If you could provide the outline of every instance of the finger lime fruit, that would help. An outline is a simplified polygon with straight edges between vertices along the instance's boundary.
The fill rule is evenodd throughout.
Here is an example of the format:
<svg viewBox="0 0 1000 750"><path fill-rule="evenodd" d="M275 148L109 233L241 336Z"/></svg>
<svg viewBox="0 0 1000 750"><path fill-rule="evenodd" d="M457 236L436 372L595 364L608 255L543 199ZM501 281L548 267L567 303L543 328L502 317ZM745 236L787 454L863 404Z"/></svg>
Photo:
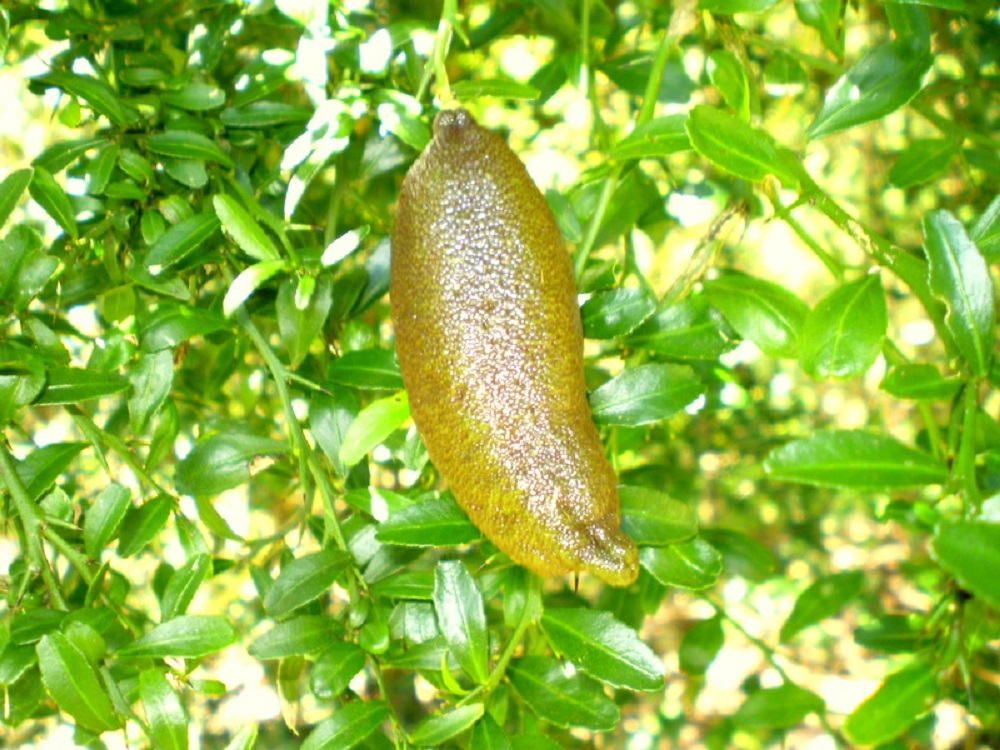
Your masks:
<svg viewBox="0 0 1000 750"><path fill-rule="evenodd" d="M621 531L616 477L605 456L587 401L583 370L583 336L571 262L550 209L521 162L502 139L479 126L466 110L442 111L435 120L433 140L410 169L402 185L393 235L390 290L398 356L413 418L433 462L452 489L457 502L492 543L518 563L543 576L588 570L611 585L629 585L639 573L635 543Z"/></svg>

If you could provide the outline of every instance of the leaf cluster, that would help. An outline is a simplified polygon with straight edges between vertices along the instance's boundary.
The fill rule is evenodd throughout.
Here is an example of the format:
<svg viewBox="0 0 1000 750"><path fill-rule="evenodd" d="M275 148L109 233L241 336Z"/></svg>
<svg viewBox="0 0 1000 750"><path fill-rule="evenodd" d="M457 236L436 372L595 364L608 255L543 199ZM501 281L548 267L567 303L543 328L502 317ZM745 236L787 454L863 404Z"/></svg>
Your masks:
<svg viewBox="0 0 1000 750"><path fill-rule="evenodd" d="M0 53L18 64L44 49L47 67L26 84L64 131L29 163L7 164L0 188L0 518L14 554L0 592L0 683L6 692L0 737L22 738L46 723L71 722L78 745L99 746L102 734L121 731L135 747L185 749L196 732L202 747L526 748L626 746L639 716L645 744L677 738L686 723L709 745L792 743L807 730L853 747L928 743L937 705L954 700L970 718L968 743L997 739L1000 620L1000 427L996 419L995 265L1000 253L997 153L996 10L977 0L845 4L842 0L709 0L671 4L560 1L444 4L440 14L414 3L175 2L143 5L79 0L48 11L27 2L0 7ZM456 100L510 129L518 151L564 150L573 136L588 156L566 189L547 196L575 256L592 410L620 479L622 529L640 545L641 577L630 590L601 590L594 581L541 581L514 565L480 535L438 480L409 417L386 305L392 214L403 172L429 140L433 111ZM785 666L804 642L833 649L822 629L848 612L857 625L852 640L883 669L879 688L840 716L819 683ZM222 664L234 654L260 664L277 693L281 718L221 727L207 718L241 692ZM751 648L761 660L733 713L697 709L734 645ZM688 688L683 706L664 702L666 666L676 662ZM665 611L683 613L675 650L662 635ZM754 611L762 595L787 604L784 618ZM886 562L890 536L900 538L910 560ZM874 540L843 552L859 522ZM860 418L828 404L862 404ZM671 267L682 243L694 249Z"/></svg>

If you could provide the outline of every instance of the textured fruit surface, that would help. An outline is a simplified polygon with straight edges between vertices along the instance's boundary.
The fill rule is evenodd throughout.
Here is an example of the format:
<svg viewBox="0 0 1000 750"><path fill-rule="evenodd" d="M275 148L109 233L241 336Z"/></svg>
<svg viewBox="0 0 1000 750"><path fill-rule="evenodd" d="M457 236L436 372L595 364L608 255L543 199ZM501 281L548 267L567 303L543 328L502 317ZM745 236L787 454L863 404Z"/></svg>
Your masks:
<svg viewBox="0 0 1000 750"><path fill-rule="evenodd" d="M583 339L571 263L550 209L518 158L501 138L481 128L464 109L439 113L434 124L434 139L405 176L392 241L391 294L397 351L413 417L431 457L460 504L489 540L515 561L544 576L586 570L617 586L635 581L639 566L635 544L620 530L616 476L607 461L589 409L583 375Z"/></svg>

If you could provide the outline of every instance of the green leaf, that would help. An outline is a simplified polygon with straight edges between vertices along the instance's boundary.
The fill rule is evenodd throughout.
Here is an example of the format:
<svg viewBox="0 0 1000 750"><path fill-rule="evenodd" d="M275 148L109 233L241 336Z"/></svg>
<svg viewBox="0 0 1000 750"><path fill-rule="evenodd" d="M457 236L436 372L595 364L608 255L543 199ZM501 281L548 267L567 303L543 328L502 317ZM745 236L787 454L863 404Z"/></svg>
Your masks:
<svg viewBox="0 0 1000 750"><path fill-rule="evenodd" d="M111 483L102 490L85 516L83 536L87 555L93 559L99 559L101 553L108 543L116 537L118 529L131 505L131 493L125 486L117 483Z"/></svg>
<svg viewBox="0 0 1000 750"><path fill-rule="evenodd" d="M155 133L147 137L146 145L149 150L155 153L175 158L208 161L217 163L227 168L232 168L234 164L230 156L215 142L200 134L188 131L170 131L166 132Z"/></svg>
<svg viewBox="0 0 1000 750"><path fill-rule="evenodd" d="M229 743L225 746L224 750L253 750L256 743L258 732L257 724L244 725L238 730Z"/></svg>
<svg viewBox="0 0 1000 750"><path fill-rule="evenodd" d="M122 127L127 127L138 120L138 114L134 109L123 104L114 90L101 80L87 76L78 75L62 70L51 70L44 75L31 79L32 81L61 89L70 95L85 102L95 113L103 115L113 124Z"/></svg>
<svg viewBox="0 0 1000 750"><path fill-rule="evenodd" d="M710 303L719 310L742 338L751 340L767 355L773 357L795 356L799 334L809 313L808 306L787 289L775 283L738 273L728 273L703 284L703 290Z"/></svg>
<svg viewBox="0 0 1000 750"><path fill-rule="evenodd" d="M930 17L926 9L917 3L909 2L888 2L885 7L886 17L892 30L895 34L896 39L908 43L911 49L925 54L930 51L931 41L931 26Z"/></svg>
<svg viewBox="0 0 1000 750"><path fill-rule="evenodd" d="M452 653L448 650L443 638L439 635L414 645L391 650L385 665L396 669L411 670L421 670L434 672L442 670L442 665L446 663L448 669L457 672L460 668Z"/></svg>
<svg viewBox="0 0 1000 750"><path fill-rule="evenodd" d="M118 166L138 183L152 183L155 179L155 172L148 160L137 152L130 149L120 149L118 159Z"/></svg>
<svg viewBox="0 0 1000 750"><path fill-rule="evenodd" d="M943 568L953 574L963 588L988 602L994 608L1000 610L1000 523L976 520L945 521L937 527L932 543L933 554Z"/></svg>
<svg viewBox="0 0 1000 750"><path fill-rule="evenodd" d="M633 330L651 315L656 310L656 301L649 292L641 288L616 288L595 292L581 307L581 312L584 334L587 338L600 339L610 339L627 334Z"/></svg>
<svg viewBox="0 0 1000 750"><path fill-rule="evenodd" d="M674 499L664 493L644 487L620 486L619 490L622 531L640 545L661 546L672 544L692 538L697 532L697 518L693 507L686 503Z"/></svg>
<svg viewBox="0 0 1000 750"><path fill-rule="evenodd" d="M157 351L140 353L134 367L129 372L129 379L131 390L128 400L130 430L137 436L145 432L152 418L167 399L173 383L174 371L173 352L168 349Z"/></svg>
<svg viewBox="0 0 1000 750"><path fill-rule="evenodd" d="M271 617L280 617L317 599L328 591L349 562L349 555L342 551L322 550L296 559L283 566L280 574L263 601L265 610Z"/></svg>
<svg viewBox="0 0 1000 750"><path fill-rule="evenodd" d="M42 237L27 225L19 224L12 227L0 243L0 309L10 304L17 313L27 307L34 297L54 276L59 266L58 260L42 251Z"/></svg>
<svg viewBox="0 0 1000 750"><path fill-rule="evenodd" d="M843 44L841 31L843 12L843 0L795 0L795 7L800 20L805 24L814 28L818 31L825 47L839 59L843 58Z"/></svg>
<svg viewBox="0 0 1000 750"><path fill-rule="evenodd" d="M408 571L400 573L382 581L372 587L372 592L389 599L406 599L431 601L433 595L434 575L432 571Z"/></svg>
<svg viewBox="0 0 1000 750"><path fill-rule="evenodd" d="M925 75L933 63L933 56L927 51L915 51L907 40L894 40L886 43L868 52L847 70L828 92L823 105L807 132L809 138L814 139L882 118L909 102L922 88Z"/></svg>
<svg viewBox="0 0 1000 750"><path fill-rule="evenodd" d="M620 718L618 707L606 694L599 683L579 673L569 677L559 662L551 657L541 656L525 656L510 663L507 673L512 684L532 712L542 719L562 727L580 727L596 731L607 731L616 726Z"/></svg>
<svg viewBox="0 0 1000 750"><path fill-rule="evenodd" d="M721 616L718 615L699 621L691 627L682 639L678 652L679 667L684 673L694 676L704 675L721 650L725 639Z"/></svg>
<svg viewBox="0 0 1000 750"><path fill-rule="evenodd" d="M564 746L559 744L548 736L536 733L515 735L510 738L511 746L512 750L565 750Z"/></svg>
<svg viewBox="0 0 1000 750"><path fill-rule="evenodd" d="M763 581L769 578L775 573L777 566L774 555L769 547L743 533L728 529L711 528L701 530L701 536L722 554L724 569L729 576L740 576L752 581Z"/></svg>
<svg viewBox="0 0 1000 750"><path fill-rule="evenodd" d="M309 427L312 435L333 466L334 470L338 476L345 476L349 468L340 460L339 453L346 433L358 412L356 396L350 389L333 386L328 386L329 394L315 394L310 398L309 413Z"/></svg>
<svg viewBox="0 0 1000 750"><path fill-rule="evenodd" d="M8 643L0 652L0 687L7 689L14 685L30 670L38 663L37 649L29 645L16 646Z"/></svg>
<svg viewBox="0 0 1000 750"><path fill-rule="evenodd" d="M259 130L264 128L294 124L306 123L313 115L314 110L310 108L285 102L269 101L257 101L242 107L224 110L220 116L221 121L229 128Z"/></svg>
<svg viewBox="0 0 1000 750"><path fill-rule="evenodd" d="M58 630L66 619L68 612L46 609L35 609L16 614L11 620L9 630L10 644L19 645L33 644L38 642L43 636Z"/></svg>
<svg viewBox="0 0 1000 750"><path fill-rule="evenodd" d="M470 747L480 750L512 750L512 746L504 731L496 722L491 715L487 713L476 724L473 731Z"/></svg>
<svg viewBox="0 0 1000 750"><path fill-rule="evenodd" d="M733 721L736 727L749 731L769 729L785 729L798 725L809 713L822 713L825 708L825 702L814 693L791 683L786 683L778 687L761 689L750 694L733 716Z"/></svg>
<svg viewBox="0 0 1000 750"><path fill-rule="evenodd" d="M36 648L42 680L46 690L61 710L71 715L80 726L98 734L120 728L122 722L115 712L110 700L93 667L81 651L61 633L55 632L42 637Z"/></svg>
<svg viewBox="0 0 1000 750"><path fill-rule="evenodd" d="M223 314L228 318L251 296L270 279L287 268L287 262L282 260L259 262L245 269L234 279L226 293L223 302Z"/></svg>
<svg viewBox="0 0 1000 750"><path fill-rule="evenodd" d="M653 423L667 418L688 405L705 392L703 384L690 368L681 366L664 364L645 364L625 369L614 378L596 389L590 396L590 403L595 421L599 424L626 426L637 426Z"/></svg>
<svg viewBox="0 0 1000 750"><path fill-rule="evenodd" d="M946 482L948 475L947 468L931 455L902 444L886 435L859 431L820 431L809 437L792 441L771 451L764 464L765 471L771 478L820 486L875 490L917 487Z"/></svg>
<svg viewBox="0 0 1000 750"><path fill-rule="evenodd" d="M413 744L422 747L437 747L470 728L484 715L485 709L483 703L474 703L457 707L439 715L427 717L414 728L410 738Z"/></svg>
<svg viewBox="0 0 1000 750"><path fill-rule="evenodd" d="M778 0L699 0L698 5L700 10L722 15L730 15L740 13L756 13L765 11L777 4Z"/></svg>
<svg viewBox="0 0 1000 750"><path fill-rule="evenodd" d="M433 601L441 633L445 638L449 648L467 675L477 684L484 684L487 678L488 640L482 595L473 579L461 561L447 560L438 564L435 570Z"/></svg>
<svg viewBox="0 0 1000 750"><path fill-rule="evenodd" d="M704 296L687 298L660 311L648 319L623 340L627 347L651 351L673 359L685 361L696 360L713 360L735 347L734 334L722 316L712 307Z"/></svg>
<svg viewBox="0 0 1000 750"><path fill-rule="evenodd" d="M691 148L686 128L687 114L675 114L655 118L637 128L613 147L609 154L610 159L625 161L632 159L652 158L659 159Z"/></svg>
<svg viewBox="0 0 1000 750"><path fill-rule="evenodd" d="M389 715L389 708L385 702L371 700L351 702L338 708L332 717L318 724L301 745L301 750L350 750L361 743L380 727Z"/></svg>
<svg viewBox="0 0 1000 750"><path fill-rule="evenodd" d="M33 171L30 167L13 171L0 183L0 229L5 224L24 191L32 181Z"/></svg>
<svg viewBox="0 0 1000 750"><path fill-rule="evenodd" d="M935 674L926 664L916 663L889 676L876 691L861 703L847 718L843 726L844 734L852 744L860 746L881 745L899 736L911 726L919 716L929 710L936 693Z"/></svg>
<svg viewBox="0 0 1000 750"><path fill-rule="evenodd" d="M118 557L130 557L142 551L160 532L166 524L174 507L174 502L170 495L158 495L136 508L132 508L126 513L118 543Z"/></svg>
<svg viewBox="0 0 1000 750"><path fill-rule="evenodd" d="M708 588L716 583L722 571L722 559L718 551L701 538L695 538L687 541L663 547L645 547L640 550L640 563L654 578L664 585L697 590Z"/></svg>
<svg viewBox="0 0 1000 750"><path fill-rule="evenodd" d="M212 198L214 208L224 230L244 253L259 261L275 261L280 259L280 255L273 243L260 226L234 197L218 193Z"/></svg>
<svg viewBox="0 0 1000 750"><path fill-rule="evenodd" d="M17 466L16 471L19 478L27 490L32 500L36 501L49 491L57 479L89 444L80 442L67 442L65 443L55 443L33 450Z"/></svg>
<svg viewBox="0 0 1000 750"><path fill-rule="evenodd" d="M589 675L613 687L644 691L658 690L663 687L665 675L664 665L652 650L641 640L636 632L614 618L611 613L586 609L563 609L547 608L542 617L541 624L554 650Z"/></svg>
<svg viewBox="0 0 1000 750"><path fill-rule="evenodd" d="M51 405L74 404L84 401L106 397L125 390L130 386L128 380L116 374L96 372L79 368L63 367L52 367L49 371L46 387L40 396L34 403L38 405Z"/></svg>
<svg viewBox="0 0 1000 750"><path fill-rule="evenodd" d="M136 66L134 67L125 67L120 70L119 75L119 80L127 85L138 88L149 88L161 84L167 80L167 74L158 68L145 66Z"/></svg>
<svg viewBox="0 0 1000 750"><path fill-rule="evenodd" d="M845 284L824 298L806 318L799 335L799 360L806 372L813 378L831 377L844 379L861 375L873 364L881 350L888 325L885 298L878 274L871 274L858 281Z"/></svg>
<svg viewBox="0 0 1000 750"><path fill-rule="evenodd" d="M870 650L888 654L913 653L923 646L933 645L934 641L924 634L922 624L916 616L908 615L884 615L872 624L859 627L854 630L854 639L857 644Z"/></svg>
<svg viewBox="0 0 1000 750"><path fill-rule="evenodd" d="M962 356L975 376L983 376L989 371L995 334L996 316L993 285L986 262L976 245L969 237L961 223L948 212L943 210L930 213L923 221L924 242L929 264L929 284L934 295L943 301L947 309L945 322Z"/></svg>
<svg viewBox="0 0 1000 750"><path fill-rule="evenodd" d="M1000 255L1000 194L993 199L988 208L980 216L971 230L970 235L977 245L984 256L991 262L995 262Z"/></svg>
<svg viewBox="0 0 1000 750"><path fill-rule="evenodd" d="M284 442L248 434L223 433L214 435L198 443L178 465L175 481L178 492L185 494L214 495L248 482L252 475L251 469L254 462L263 457L285 455L288 451L288 445Z"/></svg>
<svg viewBox="0 0 1000 750"><path fill-rule="evenodd" d="M150 273L155 276L186 259L216 234L220 226L219 220L213 212L207 212L184 219L166 230L154 243L146 257L145 264Z"/></svg>
<svg viewBox="0 0 1000 750"><path fill-rule="evenodd" d="M745 69L740 61L734 53L727 49L717 49L710 54L707 65L707 69L711 83L718 89L729 108L733 110L742 121L749 122L750 112L750 94L749 85Z"/></svg>
<svg viewBox="0 0 1000 750"><path fill-rule="evenodd" d="M925 183L936 177L946 169L958 152L960 144L948 139L925 139L911 141L900 154L888 173L889 182L896 187L905 188Z"/></svg>
<svg viewBox="0 0 1000 750"><path fill-rule="evenodd" d="M720 168L748 180L759 181L769 175L774 175L785 187L794 188L805 175L801 162L795 154L778 144L771 135L750 125L738 117L706 105L697 105L690 111L686 129L692 146L696 152Z"/></svg>
<svg viewBox="0 0 1000 750"><path fill-rule="evenodd" d="M459 81L452 84L452 92L458 101L468 101L488 97L512 99L537 99L541 93L535 87L508 79L480 79Z"/></svg>
<svg viewBox="0 0 1000 750"><path fill-rule="evenodd" d="M362 460L368 452L381 443L409 417L409 407L407 393L401 392L385 398L374 401L364 408L353 421L344 436L339 452L339 458L347 466L352 466Z"/></svg>
<svg viewBox="0 0 1000 750"><path fill-rule="evenodd" d="M178 159L170 157L163 157L162 161L165 172L172 178L183 185L196 190L204 188L209 183L209 175L203 161Z"/></svg>
<svg viewBox="0 0 1000 750"><path fill-rule="evenodd" d="M156 750L185 750L188 746L188 717L178 696L167 680L163 672L158 669L146 669L139 674L139 693L150 732L150 737Z"/></svg>
<svg viewBox="0 0 1000 750"><path fill-rule="evenodd" d="M55 180L51 173L41 167L35 166L28 190L31 196L62 229L74 240L78 239L79 234L75 216L76 212L69 197L63 189Z"/></svg>
<svg viewBox="0 0 1000 750"><path fill-rule="evenodd" d="M809 78L804 67L800 61L786 52L779 51L765 64L764 73L764 81L765 89L770 93L786 96L796 94L805 89L809 82Z"/></svg>
<svg viewBox="0 0 1000 750"><path fill-rule="evenodd" d="M350 682L364 667L367 655L356 643L338 641L331 644L318 657L309 672L310 686L313 693L321 700L328 700L339 697L348 687Z"/></svg>
<svg viewBox="0 0 1000 750"><path fill-rule="evenodd" d="M165 302L161 304L150 316L141 318L140 340L142 350L149 352L173 348L193 338L205 336L229 328L229 325L223 317L216 312L202 308Z"/></svg>
<svg viewBox="0 0 1000 750"><path fill-rule="evenodd" d="M279 329L283 344L289 355L291 367L297 368L308 354L313 342L321 333L331 310L333 299L333 278L327 274L323 274L318 277L302 276L297 279L290 278L283 281L279 289L276 305ZM301 290L309 284L315 284L307 298L303 301Z"/></svg>
<svg viewBox="0 0 1000 750"><path fill-rule="evenodd" d="M780 633L780 641L785 644L803 630L839 613L844 607L859 596L864 584L864 573L860 571L848 571L822 577L810 584L797 598L792 610L783 624Z"/></svg>
<svg viewBox="0 0 1000 750"><path fill-rule="evenodd" d="M277 624L270 630L255 638L248 648L248 653L258 659L263 660L283 659L291 656L308 655L318 653L329 647L332 641L343 639L344 631L342 625L329 617L312 615L303 615Z"/></svg>
<svg viewBox="0 0 1000 750"><path fill-rule="evenodd" d="M44 388L45 384L45 372L40 362L32 359L28 359L20 362L8 362L0 363L0 423L6 423L14 417L18 410L35 400Z"/></svg>
<svg viewBox="0 0 1000 750"><path fill-rule="evenodd" d="M404 387L398 364L392 351L385 348L372 348L346 352L331 362L327 370L327 381L356 388L378 390L398 390Z"/></svg>
<svg viewBox="0 0 1000 750"><path fill-rule="evenodd" d="M894 0L895 4L902 5L914 5L932 7L964 13L974 13L974 6L967 0Z"/></svg>
<svg viewBox="0 0 1000 750"><path fill-rule="evenodd" d="M164 92L161 96L162 101L168 104L185 110L198 112L216 109L224 105L226 100L225 93L218 87L202 82L191 82L175 91Z"/></svg>
<svg viewBox="0 0 1000 750"><path fill-rule="evenodd" d="M892 367L883 379L880 385L881 390L898 398L917 400L929 400L948 401L958 393L964 381L959 375L943 376L935 365L923 363L904 363Z"/></svg>
<svg viewBox="0 0 1000 750"><path fill-rule="evenodd" d="M189 558L184 565L173 573L162 595L160 607L162 621L166 621L185 614L198 589L211 573L213 565L211 556L206 553L198 553Z"/></svg>
<svg viewBox="0 0 1000 750"><path fill-rule="evenodd" d="M190 615L180 616L158 625L134 642L124 647L118 652L121 657L137 659L150 658L154 659L171 657L178 658L200 658L218 652L236 642L238 634L234 627L222 616Z"/></svg>
<svg viewBox="0 0 1000 750"><path fill-rule="evenodd" d="M388 519L380 524L375 537L384 544L421 547L436 546L454 546L470 543L479 540L481 536L478 530L452 499L440 498L416 503L391 514Z"/></svg>

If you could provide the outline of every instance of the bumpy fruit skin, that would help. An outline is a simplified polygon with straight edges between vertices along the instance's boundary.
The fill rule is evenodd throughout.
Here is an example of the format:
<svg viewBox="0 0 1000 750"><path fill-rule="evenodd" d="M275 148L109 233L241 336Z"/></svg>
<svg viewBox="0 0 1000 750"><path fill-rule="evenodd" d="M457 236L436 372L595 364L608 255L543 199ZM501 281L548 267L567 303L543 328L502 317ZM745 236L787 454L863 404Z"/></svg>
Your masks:
<svg viewBox="0 0 1000 750"><path fill-rule="evenodd" d="M461 506L489 540L518 563L541 575L559 575L583 569L616 586L629 585L639 573L635 543L620 531L616 477L605 456L588 405L583 374L583 337L571 264L550 209L519 159L499 137L481 128L465 110L442 111L434 122L434 139L410 169L402 186L392 242L391 295L397 352L413 418L430 455Z"/></svg>

